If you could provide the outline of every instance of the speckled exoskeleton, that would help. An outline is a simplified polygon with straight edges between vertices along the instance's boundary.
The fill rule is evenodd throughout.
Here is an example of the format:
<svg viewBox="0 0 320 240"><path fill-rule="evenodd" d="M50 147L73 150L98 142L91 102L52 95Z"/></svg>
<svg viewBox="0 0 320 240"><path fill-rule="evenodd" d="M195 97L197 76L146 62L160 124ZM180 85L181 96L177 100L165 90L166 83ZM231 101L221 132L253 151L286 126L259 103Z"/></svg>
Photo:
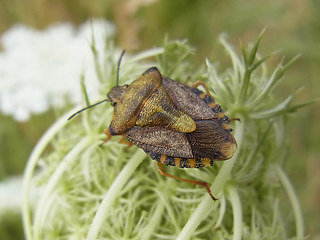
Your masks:
<svg viewBox="0 0 320 240"><path fill-rule="evenodd" d="M153 159L157 161L157 166L160 174L173 178L205 187L213 200L216 200L206 182L191 180L178 177L167 173L162 170L162 164L183 168L199 168L213 165L215 160L226 160L232 157L237 147L236 141L231 132L230 121L221 108L211 97L205 85L201 82L197 82L191 87L175 82L169 78L163 77L156 67L152 67L147 70L129 85L117 86L111 89L104 101L108 101L114 106L114 110L110 126L106 128L105 133L108 136L104 142L108 141L113 135L121 135L131 143L141 148ZM206 90L206 94L197 88L201 84Z"/></svg>

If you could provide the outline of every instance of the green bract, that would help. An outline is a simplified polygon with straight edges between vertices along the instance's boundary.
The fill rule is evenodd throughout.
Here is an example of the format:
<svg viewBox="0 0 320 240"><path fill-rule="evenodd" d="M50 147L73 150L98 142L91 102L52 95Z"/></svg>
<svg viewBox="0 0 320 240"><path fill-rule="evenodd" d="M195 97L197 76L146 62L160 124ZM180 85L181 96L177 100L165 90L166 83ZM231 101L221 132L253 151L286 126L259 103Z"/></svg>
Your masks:
<svg viewBox="0 0 320 240"><path fill-rule="evenodd" d="M190 84L196 80L204 80L209 87L216 101L230 117L241 118L240 122L234 122L234 132L238 145L238 149L233 158L204 169L187 169L165 168L177 175L209 182L213 195L217 197L218 201L213 202L204 189L185 183L163 177L158 174L154 163L142 150L117 143L118 137L114 137L104 145L100 145L104 138L103 130L111 123L112 107L107 103L86 112L76 120L70 121L65 120L77 109L73 109L58 120L44 135L38 143L30 157L25 173L24 184L24 227L28 239L164 239L286 239L293 237L301 239L304 235L303 222L298 202L290 182L281 167L286 155L286 149L285 116L302 106L292 104L293 94L280 103L273 99L272 92L284 73L295 59L280 65L269 75L264 62L271 56L261 57L257 56L261 35L252 47L242 50L242 57L238 57L222 35L220 41L231 59L232 66L223 73L218 73L213 64L207 59L205 67L198 68L187 61L187 56L194 51L183 41L165 42L163 47L142 52L133 56L126 56L120 70L120 85L129 84L148 67L156 65L165 76ZM97 52L93 41L92 48L95 59L97 76L101 83L101 98L115 85L116 73L116 65L120 52L112 44L108 44L105 53ZM279 193L284 190L287 194L288 200L292 205L296 226L296 233L287 232L279 204ZM36 204L28 203L30 190L36 186L41 188L41 193ZM86 103L90 103L82 84ZM148 62L149 57L156 57L156 62ZM35 171L37 164L41 166Z"/></svg>

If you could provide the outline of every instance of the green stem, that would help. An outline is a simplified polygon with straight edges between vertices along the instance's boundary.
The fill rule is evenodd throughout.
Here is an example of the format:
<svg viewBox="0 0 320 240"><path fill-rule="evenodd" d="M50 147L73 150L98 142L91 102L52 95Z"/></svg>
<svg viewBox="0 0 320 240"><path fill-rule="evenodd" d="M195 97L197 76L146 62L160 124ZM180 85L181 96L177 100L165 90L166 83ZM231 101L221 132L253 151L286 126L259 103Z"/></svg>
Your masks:
<svg viewBox="0 0 320 240"><path fill-rule="evenodd" d="M81 140L66 156L61 162L53 174L50 178L49 181L39 202L35 213L34 226L34 239L42 239L41 234L42 229L45 222L45 218L47 217L47 212L50 210L49 201L63 173L72 166L74 161L78 160L77 156L93 141L88 137Z"/></svg>
<svg viewBox="0 0 320 240"><path fill-rule="evenodd" d="M135 63L139 61L143 60L147 58L152 57L163 54L164 52L164 48L162 47L158 47L160 48L154 48L150 50L147 50L135 55L127 60L123 65Z"/></svg>
<svg viewBox="0 0 320 240"><path fill-rule="evenodd" d="M105 223L105 219L109 210L110 210L117 197L119 196L122 189L126 183L132 176L137 167L139 166L146 155L142 150L138 150L131 158L126 165L118 175L111 186L108 191L105 195L95 215L88 232L86 240L96 240L100 231L102 227Z"/></svg>
<svg viewBox="0 0 320 240"><path fill-rule="evenodd" d="M68 112L55 122L45 133L38 142L31 153L26 166L23 178L23 189L22 217L25 236L27 240L32 240L31 221L31 213L29 200L29 195L31 187L31 180L40 157L42 153L49 143L54 136L68 123L66 119L74 112L76 107Z"/></svg>
<svg viewBox="0 0 320 240"><path fill-rule="evenodd" d="M303 219L300 206L296 195L293 187L290 181L283 170L282 169L279 165L276 165L276 170L283 185L288 195L290 201L293 208L293 212L295 217L296 225L296 231L297 239L303 239L304 237L304 226Z"/></svg>
<svg viewBox="0 0 320 240"><path fill-rule="evenodd" d="M221 224L225 215L226 209L226 200L224 196L222 196L219 198L220 204L219 213L219 217L214 227L215 230L217 228L220 227Z"/></svg>
<svg viewBox="0 0 320 240"><path fill-rule="evenodd" d="M241 105L243 104L244 100L246 97L249 84L251 77L251 68L247 66L246 67L246 68L243 79L241 88L240 93L240 95L238 99L238 104Z"/></svg>
<svg viewBox="0 0 320 240"><path fill-rule="evenodd" d="M242 236L242 208L240 198L238 192L236 188L233 184L230 184L227 189L228 189L229 199L232 205L233 215L233 240L241 240Z"/></svg>
<svg viewBox="0 0 320 240"><path fill-rule="evenodd" d="M150 237L154 234L155 230L156 227L160 226L160 223L162 219L163 213L165 208L165 204L161 201L158 201L158 203L156 209L153 214L153 215L150 219L149 223L146 227L141 235L141 238L139 239L146 240L153 239Z"/></svg>
<svg viewBox="0 0 320 240"><path fill-rule="evenodd" d="M243 120L241 123L236 123L235 132L235 137L237 141L238 145L238 149L232 158L223 163L223 165L211 187L213 195L217 196L223 188L227 180L229 180L231 176L231 171L237 158L240 151L244 130L244 124ZM181 231L176 240L187 240L191 238L194 232L201 222L205 219L217 202L212 202L212 199L207 195L200 203L187 222Z"/></svg>

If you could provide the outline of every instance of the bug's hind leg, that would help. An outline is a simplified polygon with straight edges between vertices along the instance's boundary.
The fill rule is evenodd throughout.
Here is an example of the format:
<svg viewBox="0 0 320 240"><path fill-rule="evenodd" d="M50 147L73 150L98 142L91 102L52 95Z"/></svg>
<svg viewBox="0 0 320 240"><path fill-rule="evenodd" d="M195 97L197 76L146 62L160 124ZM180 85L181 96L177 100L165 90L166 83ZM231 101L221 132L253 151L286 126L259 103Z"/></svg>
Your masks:
<svg viewBox="0 0 320 240"><path fill-rule="evenodd" d="M196 88L201 85L205 90L207 95L210 95L208 96L212 97L210 93L208 88L204 82L200 81L197 81L193 83L192 86L194 88Z"/></svg>
<svg viewBox="0 0 320 240"><path fill-rule="evenodd" d="M193 184L200 186L205 187L207 191L210 196L214 201L217 200L212 194L210 189L207 183L206 182L191 180L178 177L170 174L163 171L162 167L162 163L158 162L157 163L157 168L160 174L163 176L169 177L174 179L182 181Z"/></svg>

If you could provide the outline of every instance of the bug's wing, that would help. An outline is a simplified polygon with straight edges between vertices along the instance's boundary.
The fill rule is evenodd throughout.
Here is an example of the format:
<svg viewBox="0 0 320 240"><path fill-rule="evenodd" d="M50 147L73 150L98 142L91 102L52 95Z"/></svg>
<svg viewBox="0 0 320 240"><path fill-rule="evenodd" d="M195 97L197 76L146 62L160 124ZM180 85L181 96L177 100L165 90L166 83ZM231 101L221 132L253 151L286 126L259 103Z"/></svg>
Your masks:
<svg viewBox="0 0 320 240"><path fill-rule="evenodd" d="M139 114L137 119L136 124L141 127L161 126L178 132L191 132L195 130L196 126L193 119L185 113L177 108L173 103L170 97L164 87L160 87L151 95L149 99L145 101L144 105Z"/></svg>
<svg viewBox="0 0 320 240"><path fill-rule="evenodd" d="M168 78L163 78L161 85L165 87L173 102L179 109L183 111L193 119L195 120L206 119L210 119L217 118L216 114L208 105L204 100L199 97L196 93L192 91L194 89L178 83ZM209 97L208 101L214 101ZM195 91L200 92L199 90L195 89Z"/></svg>
<svg viewBox="0 0 320 240"><path fill-rule="evenodd" d="M187 158L192 158L193 156L192 152L191 147L185 135L185 134L173 131L172 130L157 126L153 127L141 127L135 126L126 133L126 138L134 144L141 148L145 151L172 156Z"/></svg>
<svg viewBox="0 0 320 240"><path fill-rule="evenodd" d="M236 141L232 135L225 129L220 126L219 120L215 119L210 120L201 120L195 121L196 125L196 131L191 133L187 133L186 136L192 147L193 154L195 158L207 158L221 160L225 160L231 158L237 147Z"/></svg>

